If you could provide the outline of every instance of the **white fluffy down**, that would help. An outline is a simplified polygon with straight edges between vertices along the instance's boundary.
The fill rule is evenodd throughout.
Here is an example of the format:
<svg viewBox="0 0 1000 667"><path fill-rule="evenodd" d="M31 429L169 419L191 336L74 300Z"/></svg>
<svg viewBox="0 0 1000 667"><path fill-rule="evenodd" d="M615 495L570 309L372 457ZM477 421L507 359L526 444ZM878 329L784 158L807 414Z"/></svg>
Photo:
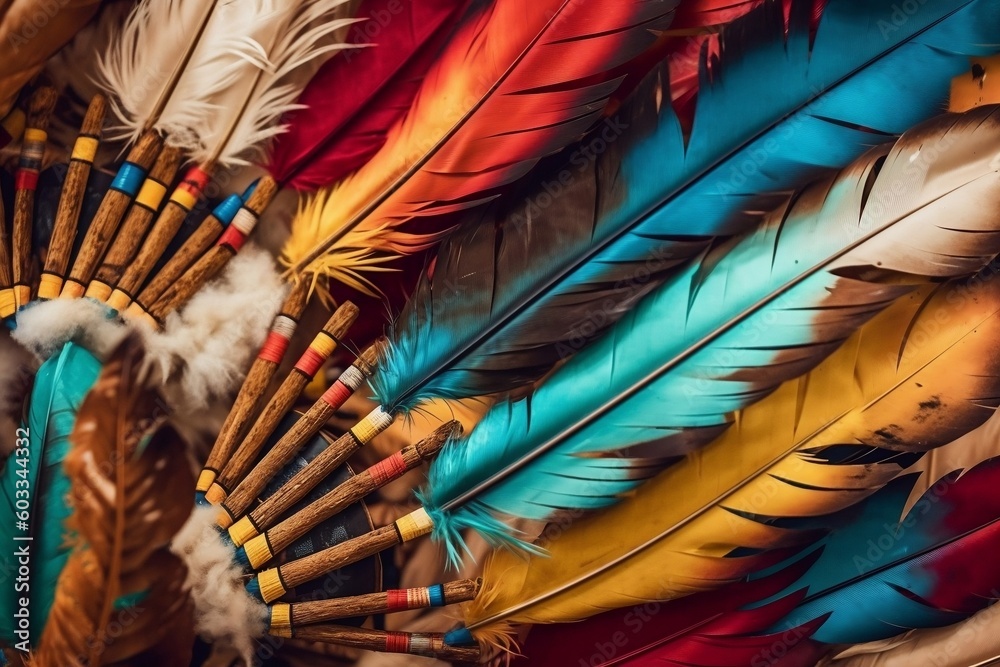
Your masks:
<svg viewBox="0 0 1000 667"><path fill-rule="evenodd" d="M223 541L214 521L219 509L211 507L198 507L174 539L172 551L184 560L188 568L186 584L194 601L196 630L207 641L224 641L238 650L247 665L253 665L254 639L263 636L266 629L267 607L246 594L241 570L233 561L233 549Z"/></svg>

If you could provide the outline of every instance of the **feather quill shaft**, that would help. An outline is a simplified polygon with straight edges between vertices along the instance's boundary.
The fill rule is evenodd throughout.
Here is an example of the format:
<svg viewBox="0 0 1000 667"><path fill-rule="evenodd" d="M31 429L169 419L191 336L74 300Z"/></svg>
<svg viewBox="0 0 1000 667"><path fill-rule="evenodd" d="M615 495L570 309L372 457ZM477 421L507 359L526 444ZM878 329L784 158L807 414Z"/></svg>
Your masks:
<svg viewBox="0 0 1000 667"><path fill-rule="evenodd" d="M806 376L787 382L769 398L741 412L734 429L640 488L628 502L576 522L546 545L550 558L532 556L528 561L497 551L484 574L484 592L466 619L481 637L497 633L505 622L566 622L641 600L671 599L737 580L761 566L767 551L808 540L812 533L781 526L781 520L828 515L858 502L894 478L915 454L946 444L990 418L1000 396L1000 362L990 343L1000 328L1000 282L976 280L939 287L926 286L899 301L862 328L836 352Z"/></svg>

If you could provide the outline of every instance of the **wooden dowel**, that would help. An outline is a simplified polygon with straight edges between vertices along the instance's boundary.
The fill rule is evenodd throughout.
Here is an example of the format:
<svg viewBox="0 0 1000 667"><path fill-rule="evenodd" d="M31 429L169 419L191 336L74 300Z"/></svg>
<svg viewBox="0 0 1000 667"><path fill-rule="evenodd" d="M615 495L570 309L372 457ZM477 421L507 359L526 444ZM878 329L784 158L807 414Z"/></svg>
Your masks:
<svg viewBox="0 0 1000 667"><path fill-rule="evenodd" d="M88 181L99 144L108 108L107 97L98 93L90 102L72 152L60 199L38 291L39 298L53 299L59 296L77 234L78 224Z"/></svg>
<svg viewBox="0 0 1000 667"><path fill-rule="evenodd" d="M333 314L301 357L266 407L232 457L226 464L206 494L209 503L218 504L225 500L230 492L238 486L254 465L256 458L279 423L300 395L304 388L320 369L336 348L338 342L347 332L358 316L358 309L352 302L344 302ZM251 502L263 487L262 486L249 496L247 502ZM257 466L258 470L266 464L273 451Z"/></svg>
<svg viewBox="0 0 1000 667"><path fill-rule="evenodd" d="M401 518L394 523L296 560L290 561L278 567L262 571L247 584L247 592L265 603L271 603L279 599L298 586L357 562L387 549L430 533L433 528L433 521L422 507Z"/></svg>
<svg viewBox="0 0 1000 667"><path fill-rule="evenodd" d="M319 431L329 418L364 382L371 372L378 355L377 344L367 349L338 379L310 409L286 432L269 453L230 494L222 505L218 521L221 527L228 528L248 510L265 486L284 465L281 461L300 448ZM328 466L345 458L391 424L392 418L376 409L367 419L326 448L318 457L292 478L297 483L311 484L302 493L307 493L325 474L317 478L315 470L331 470ZM237 547L270 525L255 525L241 520L230 532ZM285 505L287 494L281 488L264 503L289 509L291 505ZM271 503L276 496L280 500Z"/></svg>
<svg viewBox="0 0 1000 667"><path fill-rule="evenodd" d="M162 321L164 317L184 303L208 281L212 279L241 248L249 234L253 231L262 212L271 201L277 192L277 184L269 175L261 178L253 194L240 210L216 244L199 260L192 265L149 309L150 318L155 322Z"/></svg>
<svg viewBox="0 0 1000 667"><path fill-rule="evenodd" d="M159 214L137 253L115 286L112 296L107 297L109 306L122 313L141 288L179 230L188 214L195 205L210 180L213 167L209 165L202 165L188 170L180 184L175 188L163 209Z"/></svg>
<svg viewBox="0 0 1000 667"><path fill-rule="evenodd" d="M173 181L181 164L182 154L180 149L168 146L162 150L134 202L87 290L86 296L101 301L107 301L115 285L134 259L153 220L160 208L169 186Z"/></svg>
<svg viewBox="0 0 1000 667"><path fill-rule="evenodd" d="M26 305L31 300L32 240L35 194L44 156L49 122L58 97L55 89L45 86L35 91L30 100L27 112L27 127L24 133L16 179L16 186L13 219L12 250L13 283L15 308ZM11 314L0 312L4 316Z"/></svg>
<svg viewBox="0 0 1000 667"><path fill-rule="evenodd" d="M323 522L328 519L436 455L448 440L461 436L462 426L458 421L450 421L416 444L407 447L347 480L336 488L266 531L250 540L237 550L236 560L249 572L260 568L298 539ZM255 526L268 525L277 518L264 513L253 511L247 517Z"/></svg>
<svg viewBox="0 0 1000 667"><path fill-rule="evenodd" d="M86 233L81 247L61 292L61 298L78 298L84 295L86 287L112 239L125 213L144 181L148 171L156 159L162 147L162 140L155 131L150 130L143 134L130 151L125 162L120 168Z"/></svg>
<svg viewBox="0 0 1000 667"><path fill-rule="evenodd" d="M438 658L444 661L455 663L478 663L481 658L481 652L478 646L464 647L456 647L445 644L443 633L409 633L362 629L333 625L314 625L303 627L292 632L292 637L303 640L336 644L364 650Z"/></svg>
<svg viewBox="0 0 1000 667"><path fill-rule="evenodd" d="M11 250L5 211L2 199L0 196L0 319L8 317L16 312L16 305L13 288L13 278Z"/></svg>
<svg viewBox="0 0 1000 667"><path fill-rule="evenodd" d="M202 221L196 229L166 263L163 267L143 288L130 306L135 314L148 312L148 305L153 303L175 282L182 276L184 272L216 242L226 227L230 224L244 202L239 195L232 194L227 197L208 215Z"/></svg>
<svg viewBox="0 0 1000 667"><path fill-rule="evenodd" d="M279 313L273 322L267 338L251 368L221 429L198 480L196 491L202 495L208 490L220 471L223 463L231 458L240 439L245 436L253 418L257 415L264 393L285 356L289 342L306 307L309 287L307 281L299 281L291 289Z"/></svg>
<svg viewBox="0 0 1000 667"><path fill-rule="evenodd" d="M475 598L481 586L481 581L466 579L427 587L393 590L356 596L294 603L276 603L270 607L269 632L279 635L294 631L306 625L348 618L361 618L376 614L392 613L418 609L444 607L469 601Z"/></svg>

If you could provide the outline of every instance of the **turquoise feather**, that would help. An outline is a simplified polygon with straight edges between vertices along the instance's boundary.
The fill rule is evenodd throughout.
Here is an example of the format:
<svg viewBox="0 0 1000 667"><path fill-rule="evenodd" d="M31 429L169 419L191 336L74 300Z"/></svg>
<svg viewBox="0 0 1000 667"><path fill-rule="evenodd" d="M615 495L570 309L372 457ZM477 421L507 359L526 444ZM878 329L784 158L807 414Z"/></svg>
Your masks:
<svg viewBox="0 0 1000 667"><path fill-rule="evenodd" d="M22 480L20 458L13 456L8 459L0 477L0 496L8 507L7 520L0 525L0 541L5 545L29 544L31 557L29 609L32 645L39 639L53 601L57 581L70 551L64 521L72 513L67 498L71 485L61 466L71 447L69 439L79 407L100 373L101 363L84 348L68 342L60 352L43 363L37 374L31 394L25 426L29 431L27 466L31 494L29 527L27 531L18 530L15 523L17 481ZM18 596L9 591L0 596L0 639L12 645L16 641L13 624ZM17 572L17 564L12 557L12 548L5 548L1 558L4 572ZM30 542L15 541L17 537L32 537Z"/></svg>
<svg viewBox="0 0 1000 667"><path fill-rule="evenodd" d="M770 214L758 231L716 247L644 299L605 336L570 359L526 399L501 403L492 409L464 442L448 445L432 467L423 500L455 557L461 527L474 527L493 540L510 539L495 513L545 521L561 510L593 510L609 505L672 458L709 442L730 424L736 411L766 396L784 381L808 371L868 319L921 281L975 273L1000 251L1000 223L991 204L1000 197L1000 109L987 106L961 115L945 115L907 132L894 146L874 148L837 176L810 186Z"/></svg>
<svg viewBox="0 0 1000 667"><path fill-rule="evenodd" d="M896 0L830 0L811 46L809 36L810 2L794 3L792 20L786 37L780 2L770 2L729 26L722 36L720 60L704 66L693 133L687 143L671 106L656 103L656 72L626 109L581 146L612 136L606 151L591 165L579 147L550 162L535 180L537 186L501 203L467 225L440 249L433 277L422 284L390 334L391 347L373 379L376 396L384 407L407 410L432 397L459 398L505 391L533 380L612 324L678 265L702 252L712 238L746 232L791 191L833 168L841 168L873 145L891 139L946 107L951 77L968 70L968 58L999 50L1000 4L986 0L953 0L922 4L918 12L899 20ZM539 181L558 185L562 173L574 176L562 195L551 197ZM524 201L537 203L539 210L527 216Z"/></svg>

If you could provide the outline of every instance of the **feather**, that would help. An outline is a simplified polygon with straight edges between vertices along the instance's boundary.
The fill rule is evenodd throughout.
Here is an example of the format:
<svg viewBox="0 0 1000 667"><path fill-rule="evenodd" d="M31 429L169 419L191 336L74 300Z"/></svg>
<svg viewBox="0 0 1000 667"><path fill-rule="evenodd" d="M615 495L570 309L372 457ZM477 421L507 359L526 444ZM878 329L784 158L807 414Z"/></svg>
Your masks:
<svg viewBox="0 0 1000 667"><path fill-rule="evenodd" d="M137 6L122 29L122 38L99 63L104 86L118 101L113 107L123 126L123 135L133 141L150 128L167 135L169 144L186 150L198 163L247 164L246 153L283 131L274 121L289 110L304 85L288 82L290 72L308 61L343 48L342 44L326 41L332 33L348 24L349 20L329 20L316 25L347 0L302 0L298 2L255 0L248 2L193 2L189 0L146 1Z"/></svg>
<svg viewBox="0 0 1000 667"><path fill-rule="evenodd" d="M3 73L0 77L0 117L6 116L22 87L30 81L43 67L46 60L65 44L90 21L100 7L100 0L65 0L55 4L47 0L12 0L0 4L0 60L3 64Z"/></svg>
<svg viewBox="0 0 1000 667"><path fill-rule="evenodd" d="M169 551L169 543L190 514L193 502L178 500L193 497L194 478L185 456L185 445L166 420L158 397L141 374L142 350L137 337L129 338L114 352L81 407L72 436L74 448L65 460L74 510L69 522L79 539L59 580L55 601L32 664L65 667L105 664L188 665L194 638L191 602L182 587L185 575L183 563Z"/></svg>
<svg viewBox="0 0 1000 667"><path fill-rule="evenodd" d="M359 168L385 143L387 133L409 108L421 81L468 4L468 0L434 0L419 3L388 0L365 0L357 14L367 20L351 29L349 43L356 45L373 44L328 61L311 80L299 99L302 108L289 113L283 122L297 131L279 138L272 149L268 169L279 183L298 190L313 190L337 181Z"/></svg>
<svg viewBox="0 0 1000 667"><path fill-rule="evenodd" d="M448 444L430 470L429 483L421 495L439 537L446 540L455 559L460 530L470 526L500 542L510 537L495 513L546 521L557 509L588 511L607 506L656 471L666 458L684 454L712 440L732 422L734 412L768 395L783 381L806 372L834 350L860 325L924 279L965 275L980 270L1000 248L1000 228L987 203L1000 187L999 167L983 147L1000 143L1000 109L985 106L962 115L945 115L907 132L894 146L875 147L834 178L815 183L772 212L756 232L717 246L648 296L601 339L573 356L526 399L497 404L466 439Z"/></svg>
<svg viewBox="0 0 1000 667"><path fill-rule="evenodd" d="M653 41L652 30L665 27L678 0L629 0L601 6L562 0L510 0L492 4L488 11L464 23L427 74L408 114L390 130L385 145L360 171L310 200L297 216L284 255L293 272L342 278L354 271L377 269L394 254L416 252L435 240L440 224L435 229L427 220L475 206L491 197L492 191L523 176L541 158L574 141L598 121L606 101L619 82L605 73L636 55Z"/></svg>
<svg viewBox="0 0 1000 667"><path fill-rule="evenodd" d="M1000 507L993 492L1000 476L1000 460L994 458L961 475L955 473L945 478L905 516L900 513L909 496L914 476L901 477L852 511L837 519L829 536L822 541L823 553L801 578L789 585L796 590L808 586L809 596L772 629L778 631L799 623L803 618L827 617L812 639L827 644L846 644L887 639L906 629L948 626L966 618L994 602L1000 589L1000 572L989 557L1000 541Z"/></svg>
<svg viewBox="0 0 1000 667"><path fill-rule="evenodd" d="M914 20L885 37L872 21L862 32L858 16L879 15L876 6L848 0L831 0L809 56L807 30L793 21L786 44L780 7L767 5L726 30L716 78L703 88L693 137L685 148L673 109L656 101L661 94L660 73L655 71L629 104L598 133L553 162L519 198L505 198L469 221L441 246L432 275L424 281L390 333L391 345L375 376L375 391L385 407L408 409L436 397L480 395L505 390L535 378L597 336L681 263L701 253L711 238L748 230L791 192L830 167L843 167L881 137L898 133L937 113L945 101L951 75L968 67L966 53L979 51L990 38L979 31L1000 21L997 6L977 1L931 25ZM782 88L761 95L760 71L772 72ZM848 39L864 46L845 54L842 44ZM734 122L731 109L741 108L739 122Z"/></svg>
<svg viewBox="0 0 1000 667"><path fill-rule="evenodd" d="M507 623L564 622L645 600L672 599L732 582L762 567L768 551L813 539L809 530L790 530L782 520L828 515L858 502L897 476L914 454L943 445L989 418L1000 395L1000 363L990 343L1000 327L1000 283L972 283L938 288L927 286L905 297L862 328L836 352L805 377L784 383L777 393L740 413L736 426L719 439L640 488L627 502L589 518L582 518L552 535L545 547L549 556L525 559L499 550L485 569L483 593L465 614L469 627L481 637L499 634ZM672 574L666 582L656 574L664 570Z"/></svg>
<svg viewBox="0 0 1000 667"><path fill-rule="evenodd" d="M62 466L70 448L69 438L81 403L100 373L100 363L83 348L70 343L43 364L36 375L23 429L15 437L26 437L26 451L16 450L6 463L0 483L5 504L8 508L8 520L0 529L0 536L7 544L20 546L25 537L30 537L31 560L30 591L31 645L35 645L49 615L59 575L70 551L64 522L71 512L65 501L70 485ZM0 638L11 646L28 638L15 636L15 615L18 595L0 595ZM12 549L1 557L5 572L16 572L17 564ZM22 531L14 519L21 520L23 513L28 529ZM27 509L18 509L17 499L29 500Z"/></svg>

